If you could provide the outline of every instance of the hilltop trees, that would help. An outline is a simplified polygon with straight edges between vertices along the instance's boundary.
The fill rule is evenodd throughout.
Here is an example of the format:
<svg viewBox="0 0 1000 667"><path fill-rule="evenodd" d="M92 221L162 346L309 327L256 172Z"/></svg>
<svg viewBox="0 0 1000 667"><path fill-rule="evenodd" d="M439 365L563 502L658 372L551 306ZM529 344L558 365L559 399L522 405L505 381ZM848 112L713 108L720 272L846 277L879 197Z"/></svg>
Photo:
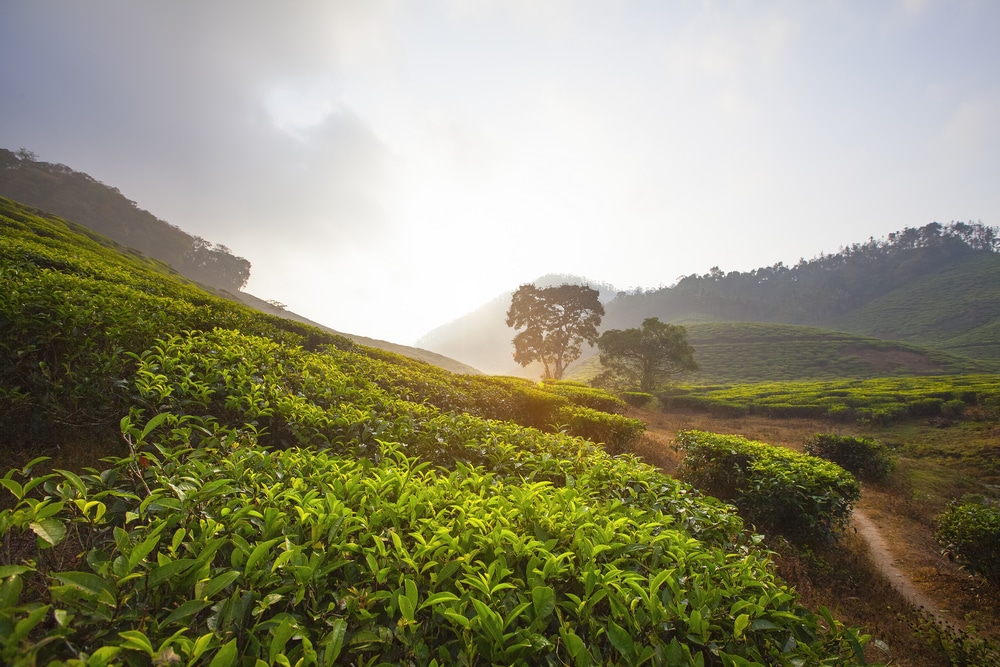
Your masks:
<svg viewBox="0 0 1000 667"><path fill-rule="evenodd" d="M611 330L604 332L597 341L600 352L600 361L607 369L598 382L610 384L619 383L632 387L638 386L639 391L650 392L673 375L698 368L693 356L694 349L687 343L685 327L661 322L657 317L645 318L640 329Z"/></svg>
<svg viewBox="0 0 1000 667"><path fill-rule="evenodd" d="M594 344L598 337L597 329L605 311L599 299L599 292L586 286L564 284L556 287L539 288L531 284L524 284L513 295L511 306L507 313L506 324L515 329L524 329L515 335L513 342L515 348L514 360L522 366L526 366L535 361L540 361L544 366L544 378L561 379L567 366L580 356L582 343Z"/></svg>

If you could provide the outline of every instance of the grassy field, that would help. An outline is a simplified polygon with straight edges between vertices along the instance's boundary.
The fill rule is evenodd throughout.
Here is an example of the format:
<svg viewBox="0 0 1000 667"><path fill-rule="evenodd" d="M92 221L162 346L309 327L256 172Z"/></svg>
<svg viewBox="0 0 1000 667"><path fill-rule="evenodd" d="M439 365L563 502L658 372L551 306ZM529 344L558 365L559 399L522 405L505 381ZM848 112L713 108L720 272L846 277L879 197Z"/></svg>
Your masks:
<svg viewBox="0 0 1000 667"><path fill-rule="evenodd" d="M725 415L696 410L670 410L666 412L635 411L649 426L637 449L640 456L667 471L676 471L681 457L672 447L675 432L696 429L733 434L801 450L806 439L818 433L834 433L875 438L891 446L899 463L887 484L865 484L859 505L877 525L889 543L898 564L922 592L939 603L956 624L974 634L964 642L972 648L983 638L1000 645L1000 593L944 557L933 537L937 517L953 499L986 497L1000 502L1000 487L995 472L1000 426L996 418L948 422L914 418L883 426L846 423L811 418L776 418L758 414ZM782 541L768 543L778 554L778 571L815 606L824 604L849 623L863 626L890 648L892 664L920 667L993 663L955 662L963 653L954 647L954 640L939 632L900 596L870 562L866 545L851 531L829 549L802 550Z"/></svg>

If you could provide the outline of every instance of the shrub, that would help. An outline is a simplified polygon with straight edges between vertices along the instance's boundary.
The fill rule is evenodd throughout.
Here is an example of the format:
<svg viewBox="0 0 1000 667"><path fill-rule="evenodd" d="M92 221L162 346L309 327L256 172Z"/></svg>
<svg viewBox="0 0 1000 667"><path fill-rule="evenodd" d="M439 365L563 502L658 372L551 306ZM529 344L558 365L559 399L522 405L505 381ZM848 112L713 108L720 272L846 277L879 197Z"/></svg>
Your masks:
<svg viewBox="0 0 1000 667"><path fill-rule="evenodd" d="M817 434L805 442L805 453L831 461L843 467L864 481L879 482L886 480L895 467L895 461L887 447L880 442L869 438L828 434Z"/></svg>
<svg viewBox="0 0 1000 667"><path fill-rule="evenodd" d="M566 398L573 404L579 406L614 414L624 414L627 410L627 404L621 399L601 389L574 384L569 384L562 382L552 382L541 385L543 389Z"/></svg>
<svg viewBox="0 0 1000 667"><path fill-rule="evenodd" d="M644 392L629 391L622 394L622 399L629 405L638 408L643 408L649 406L656 398L654 395Z"/></svg>
<svg viewBox="0 0 1000 667"><path fill-rule="evenodd" d="M995 587L1000 587L1000 508L973 503L955 503L938 518L938 526L935 537L944 548L944 553L951 558L959 560L967 569L982 576Z"/></svg>
<svg viewBox="0 0 1000 667"><path fill-rule="evenodd" d="M566 426L570 435L582 437L597 443L603 443L610 454L618 454L628 451L630 443L644 431L645 425L642 421L578 406L568 406L560 410L558 418L561 424Z"/></svg>
<svg viewBox="0 0 1000 667"><path fill-rule="evenodd" d="M680 474L683 478L704 491L735 504L745 518L763 528L776 531L796 541L832 538L847 525L854 502L860 498L860 488L856 479L840 466L819 458L732 435L722 435L697 431L686 431L678 434L675 446L685 454Z"/></svg>

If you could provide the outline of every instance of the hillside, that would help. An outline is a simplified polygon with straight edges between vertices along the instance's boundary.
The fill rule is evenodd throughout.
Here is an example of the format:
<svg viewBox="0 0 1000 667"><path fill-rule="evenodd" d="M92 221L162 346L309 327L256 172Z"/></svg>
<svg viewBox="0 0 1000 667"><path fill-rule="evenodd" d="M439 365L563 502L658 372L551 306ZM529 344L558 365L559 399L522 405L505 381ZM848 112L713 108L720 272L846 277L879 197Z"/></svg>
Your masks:
<svg viewBox="0 0 1000 667"><path fill-rule="evenodd" d="M620 295L606 304L601 330L637 327L647 316L692 327L705 323L733 323L727 332L708 327L695 343L704 381L844 377L949 372L991 372L1000 356L1000 259L996 230L977 224L954 223L945 226L934 223L919 229L908 228L883 240L870 240L789 268L781 264L748 272L724 272L715 267L708 274L687 276L671 287ZM443 352L437 345L446 345L457 359L474 353L479 368L504 363L510 351L511 330L505 326L499 302L437 330L425 339L431 348ZM749 327L753 323L793 325L799 329L772 329L762 341ZM854 334L870 340L844 340L842 333ZM578 365L586 363L593 350L585 352Z"/></svg>
<svg viewBox="0 0 1000 667"><path fill-rule="evenodd" d="M0 149L0 195L72 221L115 241L125 247L137 250L146 256L168 264L182 275L220 296L236 298L243 303L263 312L312 325L349 338L359 343L429 362L451 371L463 373L480 372L472 367L437 353L384 341L338 332L287 310L277 308L242 290L250 275L251 263L243 257L235 257L225 245L211 243L156 217L127 198L116 188L105 185L87 174L76 171L65 165L42 162L29 152Z"/></svg>
<svg viewBox="0 0 1000 667"><path fill-rule="evenodd" d="M996 372L1000 365L901 342L796 325L735 322L687 323L688 339L694 348L698 371L686 374L680 380L686 383L727 383L800 380L853 379L915 375L950 375ZM596 353L590 353L570 368L566 379L588 381L602 370Z"/></svg>
<svg viewBox="0 0 1000 667"><path fill-rule="evenodd" d="M273 304L245 292L241 291L234 295L244 304L259 311L312 326L322 330L351 340L360 345L380 349L434 365L445 370L455 373L468 374L481 374L480 370L451 358L425 349L402 345L386 341L337 331L284 308L277 307Z"/></svg>
<svg viewBox="0 0 1000 667"><path fill-rule="evenodd" d="M193 281L232 291L241 289L249 279L251 264L244 258L234 256L227 247L189 234L138 207L137 203L126 198L118 189L106 185L84 173L76 171L65 165L42 162L29 152L0 149L0 195L73 221L131 248L135 248L147 256L167 263Z"/></svg>
<svg viewBox="0 0 1000 667"><path fill-rule="evenodd" d="M614 457L605 452L633 441L643 424L622 416L623 402L596 390L503 378L458 375L210 295L151 260L122 252L120 246L79 226L0 198L0 444L10 469L0 479L0 539L0 660L5 664L494 664L638 664L656 657L668 664L861 663L866 637L798 604L798 595L777 579L772 558L729 507L629 456ZM60 456L53 468L38 453Z"/></svg>

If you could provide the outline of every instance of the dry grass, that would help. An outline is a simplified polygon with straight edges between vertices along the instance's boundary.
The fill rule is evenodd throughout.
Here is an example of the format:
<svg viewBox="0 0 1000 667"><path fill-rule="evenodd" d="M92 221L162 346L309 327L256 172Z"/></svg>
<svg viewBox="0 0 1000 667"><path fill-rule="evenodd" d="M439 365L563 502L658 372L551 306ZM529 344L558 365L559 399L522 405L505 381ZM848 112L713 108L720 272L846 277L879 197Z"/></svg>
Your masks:
<svg viewBox="0 0 1000 667"><path fill-rule="evenodd" d="M994 641L1000 640L1000 592L966 573L942 556L933 536L936 516L951 498L983 487L962 465L965 461L953 456L918 459L902 458L899 469L885 486L866 486L860 504L891 546L896 565L930 600L935 600L958 627ZM890 648L888 656L872 644L869 659L901 666L930 667L954 664L940 645L935 649L916 629L921 628L925 636L930 626L879 571L869 556L866 543L852 531L830 548L810 550L784 543L768 545L775 550L779 574L799 591L805 604L814 609L824 605L848 625L860 626ZM647 432L635 452L671 474L680 465L681 455L672 449L675 434L680 430L695 429L742 436L802 451L805 439L820 432L873 437L906 445L912 439L924 449L934 450L933 437L949 438L949 448L961 447L960 432L940 434L910 425L875 432L858 425L834 423L811 419L770 419L762 416L720 417L698 412L659 413L635 410L631 415L647 422ZM980 444L970 440L970 448Z"/></svg>

